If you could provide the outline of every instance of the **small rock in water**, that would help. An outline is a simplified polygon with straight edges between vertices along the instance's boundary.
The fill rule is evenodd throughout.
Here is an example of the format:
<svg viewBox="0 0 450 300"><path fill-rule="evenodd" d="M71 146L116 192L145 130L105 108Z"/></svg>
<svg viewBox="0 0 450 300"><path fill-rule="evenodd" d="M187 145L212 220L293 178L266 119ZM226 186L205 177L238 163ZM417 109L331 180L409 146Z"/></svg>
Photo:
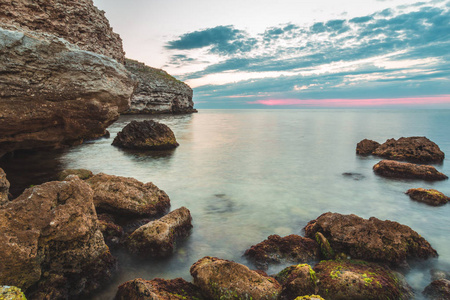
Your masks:
<svg viewBox="0 0 450 300"><path fill-rule="evenodd" d="M362 155L367 155L372 154L374 150L380 146L380 145L378 142L366 139L363 140L357 144L356 151L357 154Z"/></svg>
<svg viewBox="0 0 450 300"><path fill-rule="evenodd" d="M405 193L413 200L427 204L433 206L438 206L446 204L450 199L450 198L446 196L442 193L434 189L429 189L418 188L414 189L410 189Z"/></svg>
<svg viewBox="0 0 450 300"><path fill-rule="evenodd" d="M346 177L351 178L354 180L358 181L364 179L365 177L364 175L360 173L346 172L341 174Z"/></svg>
<svg viewBox="0 0 450 300"><path fill-rule="evenodd" d="M436 300L446 300L450 299L450 281L446 279L439 279L441 280L436 280L432 282L426 287L422 293L427 299Z"/></svg>
<svg viewBox="0 0 450 300"><path fill-rule="evenodd" d="M391 160L382 160L373 167L374 172L379 175L385 177L393 178L412 179L418 179L430 181L445 180L449 178L446 175L436 170L433 166L427 165L418 165L411 163L404 163Z"/></svg>
<svg viewBox="0 0 450 300"><path fill-rule="evenodd" d="M179 145L172 130L166 125L150 120L145 120L141 122L132 121L119 132L113 141L112 145L127 149L148 150L164 150L176 148Z"/></svg>

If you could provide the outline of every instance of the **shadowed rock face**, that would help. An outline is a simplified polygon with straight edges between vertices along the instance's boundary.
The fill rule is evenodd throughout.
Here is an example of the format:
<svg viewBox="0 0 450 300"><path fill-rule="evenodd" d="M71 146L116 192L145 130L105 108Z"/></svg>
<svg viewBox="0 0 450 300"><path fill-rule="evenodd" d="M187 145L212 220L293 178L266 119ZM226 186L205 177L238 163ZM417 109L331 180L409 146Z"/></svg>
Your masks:
<svg viewBox="0 0 450 300"><path fill-rule="evenodd" d="M256 245L254 245L246 251L244 255L260 269L266 270L271 263L279 263L287 261L294 263L306 263L318 259L320 251L317 242L309 238L305 238L297 235L290 235L285 237L281 237L277 235L270 235L268 239Z"/></svg>
<svg viewBox="0 0 450 300"><path fill-rule="evenodd" d="M360 259L377 262L383 262L395 267L406 266L406 259L425 259L433 257L437 257L437 253L426 240L417 233L407 226L389 220L383 221L373 217L369 219L364 219L355 215L344 215L328 212L309 222L305 228L305 236L313 238L317 233L321 233L328 241L335 253L344 253L356 259Z"/></svg>
<svg viewBox="0 0 450 300"><path fill-rule="evenodd" d="M95 7L92 0L79 0L75 1L63 0L14 1L8 0L0 0L0 26L5 28L20 27L32 31L52 34L80 47L81 49L94 52L105 55L123 63L125 54L122 47L122 41L119 35L113 32L106 17L105 18L104 12Z"/></svg>
<svg viewBox="0 0 450 300"><path fill-rule="evenodd" d="M179 145L176 140L174 133L167 125L156 122L152 120L145 120L141 122L132 121L123 128L117 135L113 141L112 145L127 149L148 150L164 150L176 148Z"/></svg>
<svg viewBox="0 0 450 300"><path fill-rule="evenodd" d="M107 127L119 117L119 113L128 108L128 102L134 88L134 84L125 68L114 60L105 56L82 50L64 40L49 34L42 34L20 30L16 31L0 29L0 152L7 152L19 149L56 148L81 142L85 139L98 137L104 135Z"/></svg>
<svg viewBox="0 0 450 300"><path fill-rule="evenodd" d="M0 206L3 204L8 202L8 197L10 184L6 177L6 175L4 171L0 167Z"/></svg>
<svg viewBox="0 0 450 300"><path fill-rule="evenodd" d="M255 271L251 270L245 266L234 262L213 257L204 257L191 266L190 272L194 279L194 284L200 288L208 300L209 299L278 299L281 290L281 286L275 279L262 275Z"/></svg>
<svg viewBox="0 0 450 300"><path fill-rule="evenodd" d="M423 294L427 299L436 300L445 300L450 299L450 281L446 279L439 279L441 280L436 280L434 281L424 289Z"/></svg>
<svg viewBox="0 0 450 300"><path fill-rule="evenodd" d="M176 79L163 70L153 68L134 60L125 59L125 67L134 75L138 82L138 84L132 97L130 109L125 113L132 114L143 114L166 113L192 113L197 111L193 108L194 104L192 100L193 96L193 91L188 85Z"/></svg>
<svg viewBox="0 0 450 300"><path fill-rule="evenodd" d="M391 160L383 160L376 164L373 168L374 172L379 175L385 177L395 178L412 179L418 179L430 181L441 180L449 179L446 175L442 173L437 171L433 166L425 165L418 165L411 163L404 163Z"/></svg>
<svg viewBox="0 0 450 300"><path fill-rule="evenodd" d="M415 189L410 189L405 193L413 200L427 204L433 206L438 206L446 204L450 199L450 198L446 196L442 193L436 190L432 189L429 189L417 188Z"/></svg>
<svg viewBox="0 0 450 300"><path fill-rule="evenodd" d="M2 284L12 285L22 288L32 299L52 299L69 298L90 293L111 277L112 272L116 267L116 263L104 241L103 237L98 227L97 218L93 202L93 193L87 184L81 181L78 177L72 176L66 181L47 183L27 189L22 195L2 206L0 212L0 278Z"/></svg>
<svg viewBox="0 0 450 300"><path fill-rule="evenodd" d="M156 278L150 281L138 278L124 283L118 287L118 291L115 297L115 300L152 300L156 299L161 300L200 300L204 299L200 291L197 287L181 278L177 278L172 280L167 280Z"/></svg>

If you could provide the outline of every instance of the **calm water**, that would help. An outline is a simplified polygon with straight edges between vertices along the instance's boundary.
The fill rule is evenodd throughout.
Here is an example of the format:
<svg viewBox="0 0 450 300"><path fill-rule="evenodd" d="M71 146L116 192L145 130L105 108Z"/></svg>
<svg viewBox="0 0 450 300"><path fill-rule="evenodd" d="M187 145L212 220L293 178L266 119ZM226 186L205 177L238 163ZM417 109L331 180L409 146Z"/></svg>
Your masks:
<svg viewBox="0 0 450 300"><path fill-rule="evenodd" d="M410 188L435 188L450 196L450 185L448 181L433 183L420 181L384 179L373 175L372 166L381 159L373 157L359 157L355 155L356 143L365 138L383 142L389 138L398 138L402 136L426 136L437 144L450 157L450 110L202 110L197 114L182 116L124 116L109 128L112 137L80 145L57 155L59 164L58 168L86 168L93 171L135 178L143 182L153 182L170 196L173 210L184 205L191 210L194 228L190 237L180 245L172 258L162 261L136 262L125 254L120 254L122 272L110 287L93 299L112 299L118 284L139 277L150 280L156 277L171 278L182 277L190 281L189 267L206 254L247 264L242 255L246 249L272 235L302 234L302 228L311 220L328 211L348 214L353 213L365 218L373 216L396 221L411 227L428 240L440 255L438 260L414 268L407 276L408 282L420 292L430 281L428 270L434 264L450 271L450 205L435 208L411 201L404 192ZM164 153L148 154L127 152L111 146L112 138L132 119L142 119L153 118L171 127L180 145L176 150ZM447 158L442 165L435 167L450 176L450 165ZM344 172L359 173L354 177L342 176ZM16 158L14 166L20 165L20 158ZM268 270L274 272L283 266Z"/></svg>

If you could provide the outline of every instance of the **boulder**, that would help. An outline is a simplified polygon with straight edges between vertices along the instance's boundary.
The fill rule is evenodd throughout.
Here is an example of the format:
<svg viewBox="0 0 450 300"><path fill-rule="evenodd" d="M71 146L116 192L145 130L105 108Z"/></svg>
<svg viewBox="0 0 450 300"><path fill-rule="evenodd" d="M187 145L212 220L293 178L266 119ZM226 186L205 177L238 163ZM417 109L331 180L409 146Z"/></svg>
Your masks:
<svg viewBox="0 0 450 300"><path fill-rule="evenodd" d="M449 178L446 175L436 170L433 166L427 165L418 165L411 163L404 163L391 160L382 160L373 167L374 172L379 175L385 177L393 178L412 179L418 179L422 180L431 181L444 180Z"/></svg>
<svg viewBox="0 0 450 300"><path fill-rule="evenodd" d="M434 189L433 189L414 188L416 189L410 189L405 193L413 200L427 204L433 206L438 206L446 204L450 199L450 198L446 196L442 193Z"/></svg>
<svg viewBox="0 0 450 300"><path fill-rule="evenodd" d="M374 150L378 148L381 145L377 142L372 140L364 139L357 144L356 149L356 153L360 155L367 155L372 154Z"/></svg>
<svg viewBox="0 0 450 300"><path fill-rule="evenodd" d="M281 286L275 279L263 275L241 264L235 262L207 256L194 263L190 268L190 272L194 279L194 284L200 288L207 299L252 299L256 300L263 299L278 299L281 291Z"/></svg>
<svg viewBox="0 0 450 300"><path fill-rule="evenodd" d="M368 261L387 263L395 267L400 267L407 266L407 259L427 259L433 257L437 257L437 253L425 239L409 227L389 220L383 221L373 217L368 219L364 219L353 214L349 215L328 212L323 214L316 219L309 222L304 229L306 236L312 238L316 236L316 233L321 233L328 241L335 253L343 253L350 256L355 259L362 259Z"/></svg>
<svg viewBox="0 0 450 300"><path fill-rule="evenodd" d="M9 194L9 190L10 184L6 177L6 173L0 167L0 206L3 204L7 203L9 200L8 196Z"/></svg>
<svg viewBox="0 0 450 300"><path fill-rule="evenodd" d="M80 49L95 52L112 58L122 63L124 62L124 52L122 46L122 41L119 35L113 32L106 17L104 12L95 7L92 0L80 0L76 1L62 0L30 1L20 1L0 0L0 24L5 28L20 27L32 31L36 31L42 33L49 33L58 37L63 38L73 44L77 45Z"/></svg>
<svg viewBox="0 0 450 300"><path fill-rule="evenodd" d="M98 227L96 212L93 203L93 193L89 186L75 176L71 176L67 181L49 182L41 185L26 189L22 195L0 208L0 272L0 283L22 288L29 297L39 299L52 299L81 297L97 289L110 278L117 265L104 241L103 236Z"/></svg>
<svg viewBox="0 0 450 300"><path fill-rule="evenodd" d="M79 177L80 179L85 180L90 178L94 175L90 170L82 169L67 169L58 173L56 177L58 179L57 180L61 181L65 180L66 177L70 175L75 175Z"/></svg>
<svg viewBox="0 0 450 300"><path fill-rule="evenodd" d="M192 227L190 211L186 207L182 207L171 212L165 216L157 220L148 223L140 227L136 230L127 238L126 245L129 251L134 254L141 257L165 257L171 255L175 248L177 239L183 238L188 236Z"/></svg>
<svg viewBox="0 0 450 300"><path fill-rule="evenodd" d="M278 235L272 235L262 242L252 246L244 252L244 256L256 265L258 269L266 270L269 264L274 263L290 262L293 263L304 263L319 259L318 258L319 254L319 245L314 240L296 235L293 234L288 236L282 237Z"/></svg>
<svg viewBox="0 0 450 300"><path fill-rule="evenodd" d="M141 122L132 121L123 128L117 135L113 141L112 145L127 149L148 150L164 150L176 148L179 145L172 130L166 125L150 120L145 120Z"/></svg>
<svg viewBox="0 0 450 300"><path fill-rule="evenodd" d="M444 279L439 279L441 280L436 280L432 282L426 287L422 293L427 299L436 300L446 300L450 299L450 280Z"/></svg>
<svg viewBox="0 0 450 300"><path fill-rule="evenodd" d="M389 159L398 160L402 160L417 163L440 163L444 160L445 154L440 150L439 146L425 137L402 137L397 140L393 139L389 139L384 143L375 149L372 154L378 156Z"/></svg>
<svg viewBox="0 0 450 300"><path fill-rule="evenodd" d="M13 286L0 286L0 299L5 300L26 300L26 298L22 291L18 288Z"/></svg>
<svg viewBox="0 0 450 300"><path fill-rule="evenodd" d="M145 184L133 178L110 175L100 173L86 180L94 192L94 204L98 211L110 213L118 217L135 216L158 216L167 212L170 207L170 200L166 193L158 188L153 183L149 182Z"/></svg>
<svg viewBox="0 0 450 300"><path fill-rule="evenodd" d="M274 277L283 287L281 295L281 299L291 300L295 298L300 295L309 295L317 293L317 280L315 272L308 264L301 264L288 267L283 270Z"/></svg>
<svg viewBox="0 0 450 300"><path fill-rule="evenodd" d="M117 300L202 300L204 299L199 288L181 278L177 278L172 280L168 280L157 278L150 281L139 278L124 283L119 286L117 293L114 299Z"/></svg>
<svg viewBox="0 0 450 300"><path fill-rule="evenodd" d="M430 270L431 280L433 281L442 279L446 279L450 280L450 272L447 272L443 270L437 269L432 269Z"/></svg>
<svg viewBox="0 0 450 300"><path fill-rule="evenodd" d="M413 298L412 290L401 274L394 272L387 268L375 264L362 261L352 261L345 260L341 261L322 261L313 268L317 277L317 282L318 294L328 300L341 300L353 299L357 300L396 299L409 299Z"/></svg>
<svg viewBox="0 0 450 300"><path fill-rule="evenodd" d="M104 135L107 127L119 118L119 113L128 108L130 98L134 88L134 82L123 65L108 57L83 50L54 35L27 31L23 29L9 30L0 27L0 129L0 153L23 149L59 148L81 142L85 139L98 137Z"/></svg>
<svg viewBox="0 0 450 300"><path fill-rule="evenodd" d="M163 70L153 68L134 60L125 59L125 67L136 77L138 84L132 96L130 108L125 114L137 114L186 113L198 112L193 108L194 104L192 100L193 96L193 91L188 85L176 79Z"/></svg>

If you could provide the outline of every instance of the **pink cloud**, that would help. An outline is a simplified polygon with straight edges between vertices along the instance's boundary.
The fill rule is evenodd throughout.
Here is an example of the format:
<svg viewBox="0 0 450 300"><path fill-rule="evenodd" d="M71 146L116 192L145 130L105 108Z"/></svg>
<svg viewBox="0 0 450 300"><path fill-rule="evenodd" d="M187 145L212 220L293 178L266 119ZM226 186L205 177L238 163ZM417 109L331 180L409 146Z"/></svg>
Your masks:
<svg viewBox="0 0 450 300"><path fill-rule="evenodd" d="M390 106L416 106L427 105L446 104L450 104L450 95L441 95L439 96L420 97L398 98L387 98L365 99L267 99L248 102L250 104L260 104L268 106L286 106L309 107L367 107Z"/></svg>

